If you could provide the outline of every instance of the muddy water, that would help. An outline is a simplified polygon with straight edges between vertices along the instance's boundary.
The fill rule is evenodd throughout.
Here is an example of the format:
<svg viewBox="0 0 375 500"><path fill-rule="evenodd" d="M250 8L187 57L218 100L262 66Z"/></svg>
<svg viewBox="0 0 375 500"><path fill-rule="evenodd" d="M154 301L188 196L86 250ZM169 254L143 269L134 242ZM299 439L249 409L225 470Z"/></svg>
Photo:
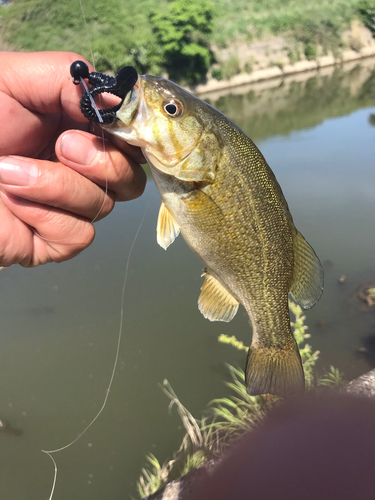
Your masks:
<svg viewBox="0 0 375 500"><path fill-rule="evenodd" d="M146 216L132 254L124 301L124 326L119 365L105 410L91 429L72 447L55 455L59 470L54 500L61 500L129 499L147 453L152 452L163 462L178 447L182 434L178 417L167 412L168 402L158 385L167 378L183 403L198 417L211 399L229 394L223 383L228 377L224 362L244 367L245 354L219 344L216 339L221 333L234 334L246 343L250 342L250 326L242 308L230 324L210 323L199 313L196 303L202 281L200 277L202 265L179 237L166 253L156 244L155 231L160 196L150 179L145 194L140 200L119 205L107 219L96 224L97 238L89 249L71 262L30 270L15 267L0 273L0 418L23 434L0 433L0 497L5 500L39 500L48 497L53 477L53 465L40 449L53 449L67 444L89 423L101 406L110 377L117 343L123 281L128 253L145 210ZM319 304L306 314L312 346L321 351L319 370L332 364L343 371L349 380L374 366L375 313L361 311L352 303L352 292L362 281L375 276L375 170L374 166L375 140L375 61L366 60L360 65L326 70L320 74L299 75L293 79L260 83L245 89L234 89L224 95L204 96L238 124L257 142L280 182L297 226L316 250L326 268L325 292ZM340 275L347 276L344 285L338 282ZM367 353L356 352L365 345Z"/></svg>

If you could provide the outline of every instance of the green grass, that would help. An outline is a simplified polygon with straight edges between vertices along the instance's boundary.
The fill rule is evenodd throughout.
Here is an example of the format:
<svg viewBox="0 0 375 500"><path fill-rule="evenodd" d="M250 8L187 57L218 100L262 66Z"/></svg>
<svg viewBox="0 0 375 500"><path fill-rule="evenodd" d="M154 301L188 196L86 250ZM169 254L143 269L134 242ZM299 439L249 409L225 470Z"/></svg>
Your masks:
<svg viewBox="0 0 375 500"><path fill-rule="evenodd" d="M125 2L118 0L82 0L82 8L79 0L13 0L10 6L1 7L1 25L6 31L5 41L17 48L29 51L52 50L65 50L78 52L96 64L99 70L115 70L126 64L138 64L145 56L149 61L148 50L155 42L148 19L148 15L155 6L155 2L151 0L129 0ZM163 0L158 5L167 4Z"/></svg>
<svg viewBox="0 0 375 500"><path fill-rule="evenodd" d="M13 0L9 5L1 5L0 31L4 45L27 51L42 50L66 50L78 52L91 60L93 54L97 69L114 71L125 64L134 64L140 71L161 72L163 62L158 55L158 44L150 22L150 13L156 9L163 13L171 2L161 0L157 4L152 0L83 0L78 0ZM352 18L360 17L372 23L375 0L316 0L309 2L298 0L214 0L214 29L209 41L216 46L229 46L237 40L249 41L270 35L283 35L292 48L297 43L304 44L306 57L314 57L318 46L323 47L323 51L336 50L339 45L342 30L348 26ZM86 18L86 25L83 18L82 9Z"/></svg>
<svg viewBox="0 0 375 500"><path fill-rule="evenodd" d="M276 34L284 33L295 30L300 27L304 27L309 31L317 30L322 24L329 22L341 27L346 27L352 18L357 16L357 10L360 0L317 0L308 2L304 0L257 0L250 2L243 0L216 0L215 4L217 8L217 16L215 41L222 45L229 43L234 39L241 37L248 40L256 36L269 33Z"/></svg>

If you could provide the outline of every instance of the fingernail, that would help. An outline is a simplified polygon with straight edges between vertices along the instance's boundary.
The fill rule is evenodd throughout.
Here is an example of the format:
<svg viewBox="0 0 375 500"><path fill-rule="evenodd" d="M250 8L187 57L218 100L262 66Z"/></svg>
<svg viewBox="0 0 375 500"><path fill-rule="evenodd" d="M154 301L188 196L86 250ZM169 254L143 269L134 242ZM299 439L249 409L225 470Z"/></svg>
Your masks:
<svg viewBox="0 0 375 500"><path fill-rule="evenodd" d="M87 165L91 163L97 153L97 149L93 145L92 140L78 133L74 132L68 132L62 137L61 146L61 151L64 157L69 160L83 165Z"/></svg>
<svg viewBox="0 0 375 500"><path fill-rule="evenodd" d="M9 156L7 157L0 158L0 183L18 186L30 186L38 179L38 170L34 162L22 157L15 157Z"/></svg>

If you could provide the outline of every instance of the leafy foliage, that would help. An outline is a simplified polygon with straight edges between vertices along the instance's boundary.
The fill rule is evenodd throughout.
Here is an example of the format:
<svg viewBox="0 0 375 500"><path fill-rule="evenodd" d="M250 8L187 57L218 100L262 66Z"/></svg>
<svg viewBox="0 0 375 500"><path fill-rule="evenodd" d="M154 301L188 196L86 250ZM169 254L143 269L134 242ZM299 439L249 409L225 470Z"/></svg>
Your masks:
<svg viewBox="0 0 375 500"><path fill-rule="evenodd" d="M319 351L313 351L311 346L309 344L305 343L306 339L310 338L310 335L306 332L308 328L305 322L306 317L303 313L302 309L298 305L291 301L289 301L289 306L291 311L295 317L295 321L291 323L295 339L299 348L305 376L305 382L307 390L312 389L314 384L314 369L320 353Z"/></svg>
<svg viewBox="0 0 375 500"><path fill-rule="evenodd" d="M348 27L352 19L359 16L368 28L375 34L375 0L316 0L310 3L303 0L254 0L250 3L246 0L217 0L209 1L159 0L156 11L154 0L22 0L0 1L0 44L4 50L66 50L78 52L95 64L97 70L115 72L122 66L129 64L135 66L139 73L159 74L163 71L168 73L171 79L188 83L202 82L214 60L212 48L229 46L235 42L246 42L269 35L281 35L286 39L293 61L299 59L302 54L313 59L321 50L337 52L340 46L342 30ZM224 67L213 69L215 78L227 78L245 68L246 62L229 58Z"/></svg>
<svg viewBox="0 0 375 500"><path fill-rule="evenodd" d="M295 23L291 29L290 35L293 39L303 44L305 57L309 60L315 59L319 54L318 46L325 54L330 51L337 55L337 52L341 44L341 35L345 24L339 22L335 19L314 19L303 17Z"/></svg>
<svg viewBox="0 0 375 500"><path fill-rule="evenodd" d="M318 379L318 385L321 386L331 388L337 387L345 384L346 382L343 378L343 373L339 371L339 370L331 365L330 370L323 375L323 376Z"/></svg>
<svg viewBox="0 0 375 500"><path fill-rule="evenodd" d="M374 36L375 34L375 0L364 0L359 3L358 8L358 12L365 26L371 31Z"/></svg>
<svg viewBox="0 0 375 500"><path fill-rule="evenodd" d="M166 484L171 481L178 478L201 465L209 459L213 454L217 453L217 445L212 438L212 434L210 429L206 428L206 419L196 420L193 416L181 403L167 380L164 380L162 390L170 400L169 410L175 405L186 432L179 449L174 455L173 459L161 465L157 459L152 455L148 455L147 459L151 466L151 470L144 468L137 486L138 491L141 499L152 494Z"/></svg>
<svg viewBox="0 0 375 500"><path fill-rule="evenodd" d="M229 79L237 74L241 73L241 67L239 57L235 55L231 55L222 65L222 72L223 76L225 79Z"/></svg>
<svg viewBox="0 0 375 500"><path fill-rule="evenodd" d="M243 371L235 368L231 365L227 365L232 378L231 382L224 383L236 394L230 398L219 398L210 402L210 406L212 407L213 419L212 423L208 424L206 428L211 430L217 442L222 444L220 450L224 449L239 438L246 432L252 429L261 422L273 403L280 399L275 396L266 395L251 396L247 394L245 382L245 375Z"/></svg>
<svg viewBox="0 0 375 500"><path fill-rule="evenodd" d="M163 468L157 458L151 453L145 458L151 467L151 471L145 468L142 469L142 474L138 483L138 491L141 498L148 496L157 491L165 484L165 474Z"/></svg>
<svg viewBox="0 0 375 500"><path fill-rule="evenodd" d="M213 60L213 54L209 47L209 37L212 33L214 9L212 4L206 1L192 0L188 2L184 0L175 0L169 4L168 12L153 11L149 17L157 42L161 49L162 63L170 78L176 81L183 81L194 84L204 79Z"/></svg>
<svg viewBox="0 0 375 500"><path fill-rule="evenodd" d="M294 336L298 345L301 358L305 375L305 381L307 390L310 390L314 384L314 368L319 356L319 351L313 351L311 346L304 342L311 336L305 332L309 329L304 323L306 318L302 310L298 305L291 301L289 301L289 307L295 318L295 322L291 322ZM230 337L226 335L219 335L219 342L231 345L237 349L247 351L248 347L243 345L243 343L237 340L235 336ZM241 395L244 399L244 394ZM249 402L254 400L250 399ZM250 395L248 398L252 398ZM232 389L235 389L231 386Z"/></svg>
<svg viewBox="0 0 375 500"><path fill-rule="evenodd" d="M158 64L160 58L156 52L157 45L151 30L147 15L153 4L152 0L144 0L125 2L117 0L48 0L13 0L11 4L1 10L1 22L7 29L6 40L20 49L28 51L43 50L66 50L78 52L95 64L97 70L115 72L121 67L128 64L136 65L140 72L146 69L156 73L160 71Z"/></svg>

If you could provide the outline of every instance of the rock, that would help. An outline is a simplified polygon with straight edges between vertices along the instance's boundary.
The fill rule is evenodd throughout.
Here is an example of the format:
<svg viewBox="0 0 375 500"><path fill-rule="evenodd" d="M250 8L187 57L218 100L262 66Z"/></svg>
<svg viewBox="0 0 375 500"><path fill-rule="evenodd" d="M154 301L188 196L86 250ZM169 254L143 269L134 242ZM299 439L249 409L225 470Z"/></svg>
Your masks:
<svg viewBox="0 0 375 500"><path fill-rule="evenodd" d="M192 500L191 491L195 483L211 473L214 468L220 461L219 459L217 460L210 460L203 465L183 476L169 483L161 490L143 499L144 500Z"/></svg>
<svg viewBox="0 0 375 500"><path fill-rule="evenodd" d="M370 398L375 398L375 368L356 379L348 383L342 390L347 393L359 396L362 396Z"/></svg>
<svg viewBox="0 0 375 500"><path fill-rule="evenodd" d="M358 353L362 354L366 354L368 353L368 349L365 347L359 347L357 350Z"/></svg>

